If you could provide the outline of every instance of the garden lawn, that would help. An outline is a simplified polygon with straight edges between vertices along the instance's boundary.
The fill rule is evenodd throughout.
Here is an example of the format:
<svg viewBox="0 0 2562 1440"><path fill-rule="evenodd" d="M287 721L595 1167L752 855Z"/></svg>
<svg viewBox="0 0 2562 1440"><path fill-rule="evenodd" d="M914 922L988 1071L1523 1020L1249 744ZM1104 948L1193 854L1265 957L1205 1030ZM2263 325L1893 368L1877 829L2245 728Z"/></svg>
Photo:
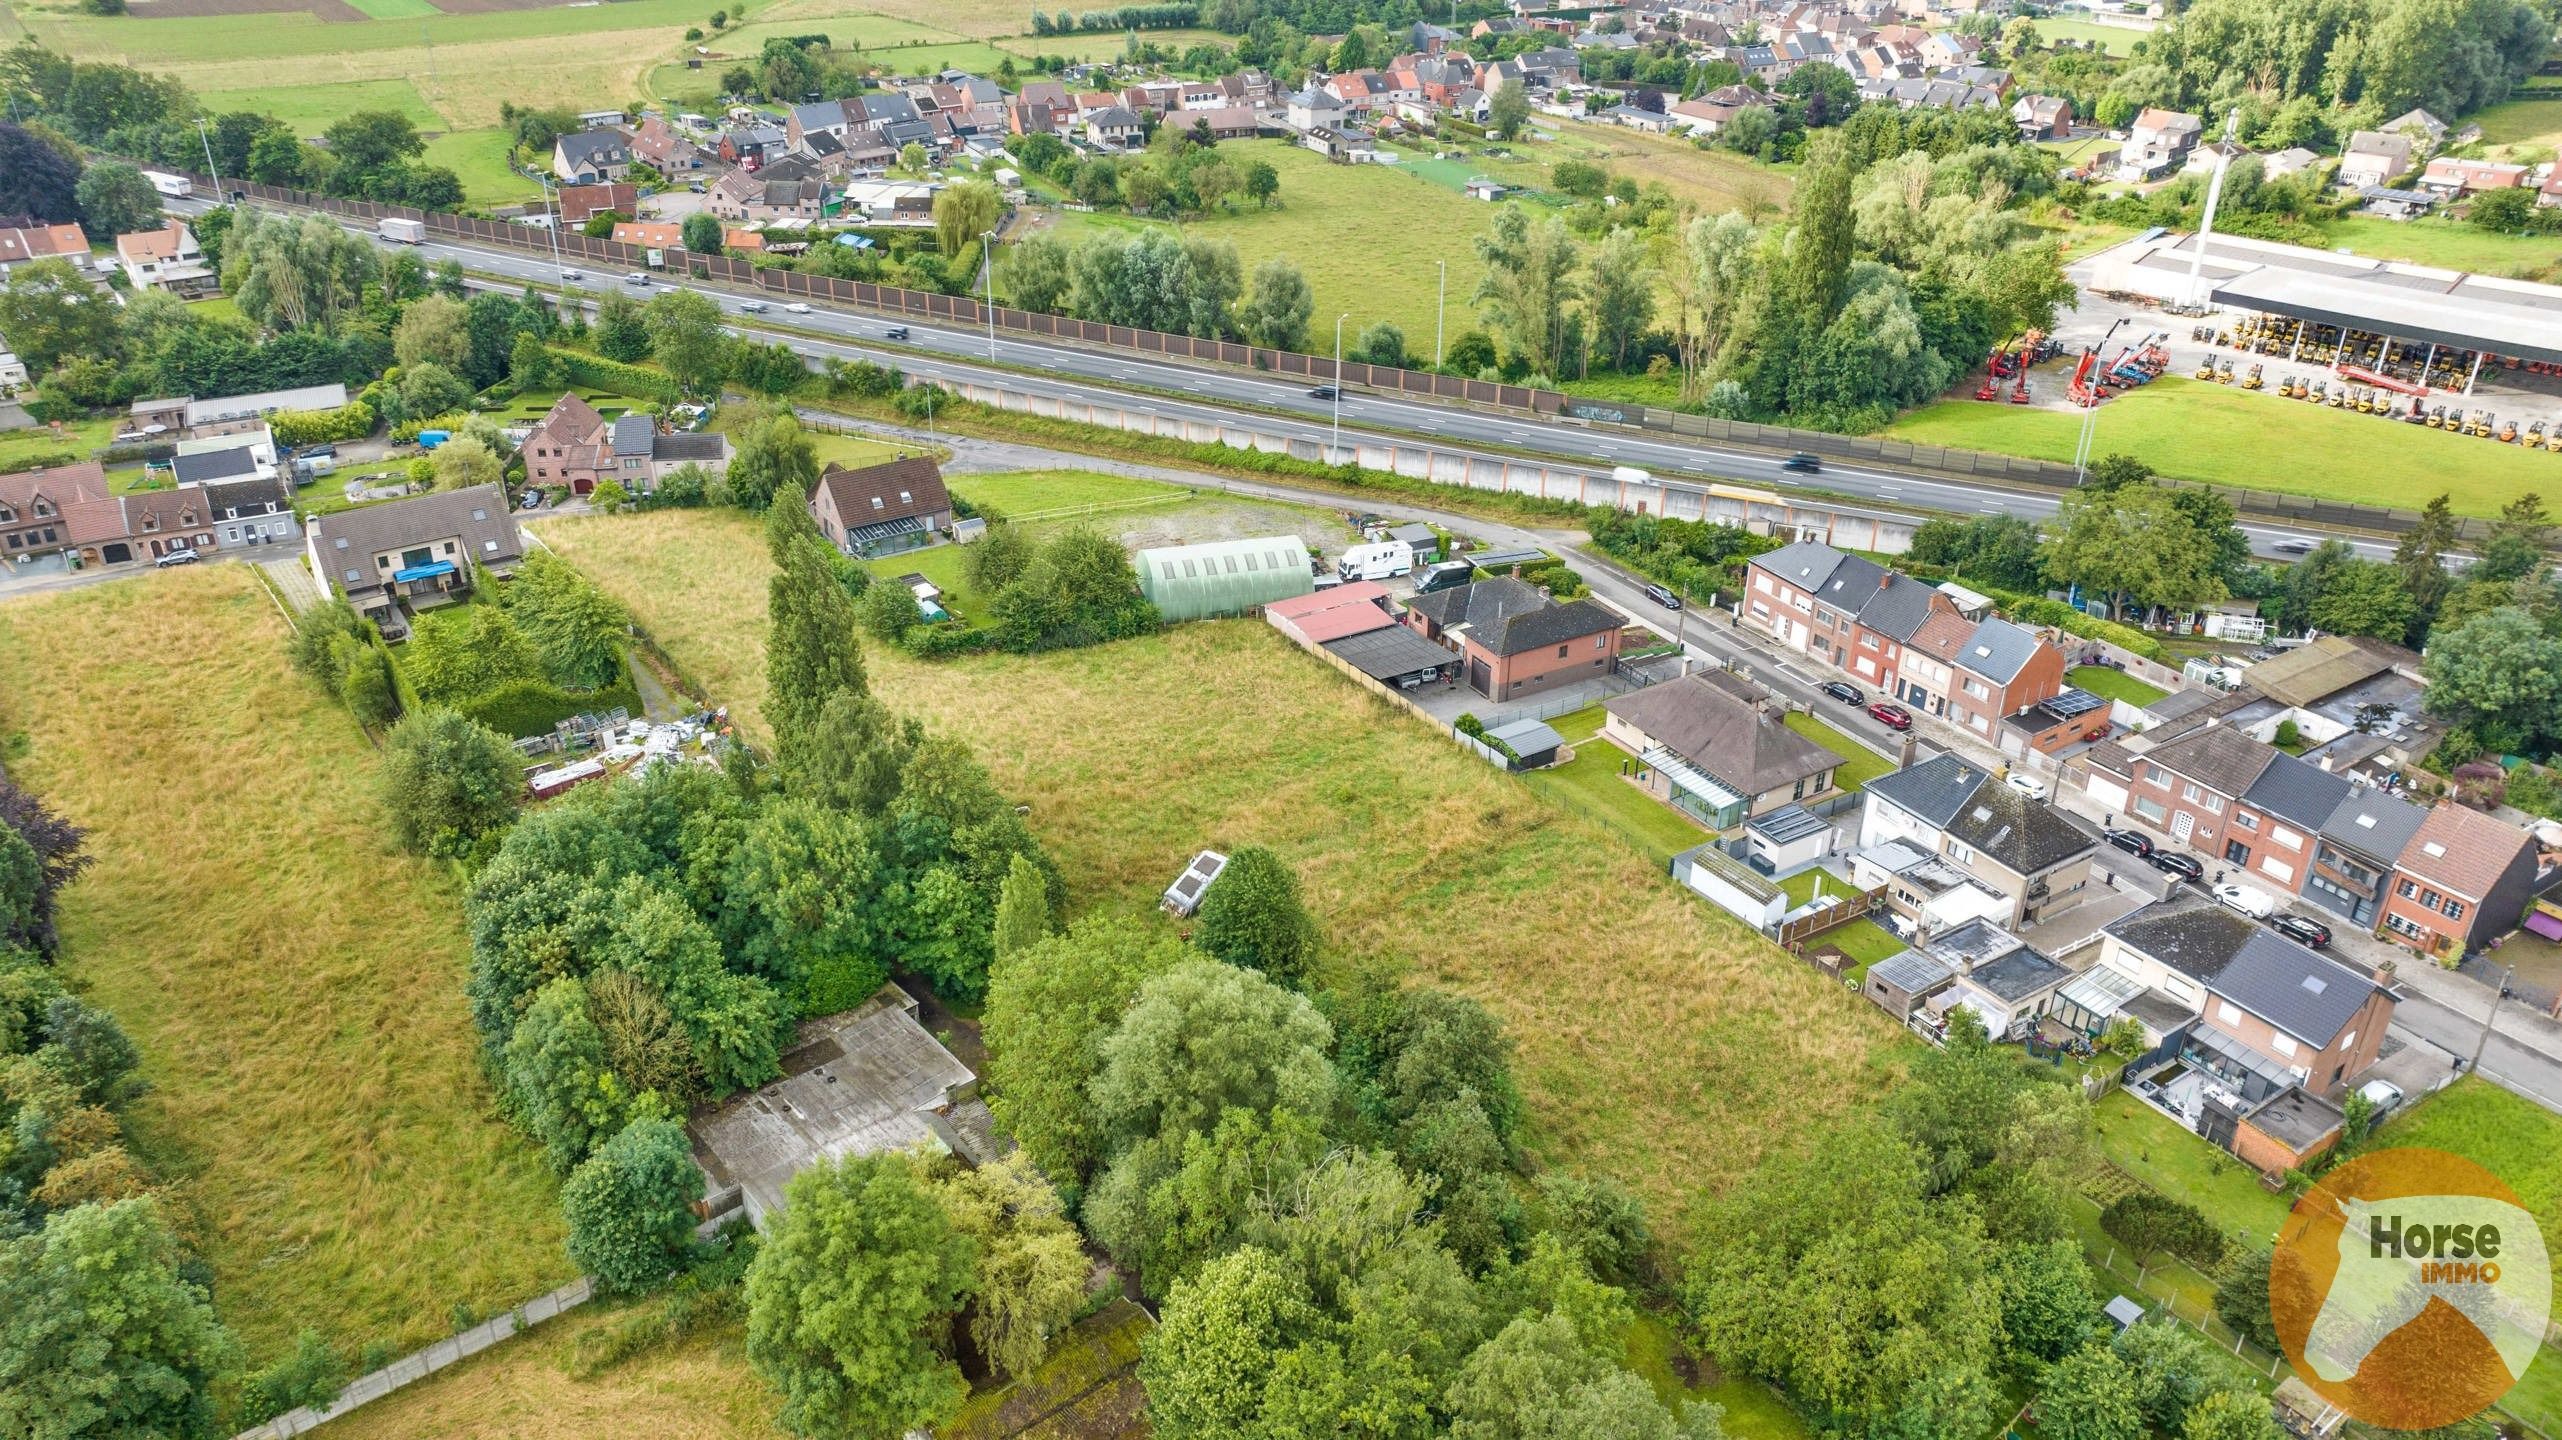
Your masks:
<svg viewBox="0 0 2562 1440"><path fill-rule="evenodd" d="M2112 667L2097 665L2076 666L2067 672L2066 682L2105 699L2122 700L2141 709L2164 698L2168 692Z"/></svg>
<svg viewBox="0 0 2562 1440"><path fill-rule="evenodd" d="M452 168L463 188L466 204L478 206L496 205L543 198L542 185L515 170L508 161L512 142L506 130L490 128L449 132L429 139L422 162Z"/></svg>
<svg viewBox="0 0 2562 1440"><path fill-rule="evenodd" d="M2170 376L2108 402L2098 414L2096 453L2131 453L2165 476L2416 511L2426 499L2444 490L2460 514L2489 517L2522 492L2551 489L2562 468L2551 455L2229 387ZM1956 399L1912 411L1886 431L1892 438L2070 462L2079 425L2073 412ZM2063 371L2050 366L2036 377L2048 393L2061 394ZM2283 365L2268 361L2272 380Z"/></svg>
<svg viewBox="0 0 2562 1440"><path fill-rule="evenodd" d="M1843 764L1835 771L1835 784L1844 791L1853 793L1893 769L1893 762L1836 728L1808 713L1792 711L1784 719L1788 728L1832 751L1842 758Z"/></svg>
<svg viewBox="0 0 2562 1440"><path fill-rule="evenodd" d="M2562 144L2562 103L2553 100L2515 99L2484 109L2467 118L2469 123L2479 126L2483 133L2480 145L2495 150L2513 147L2529 153L2508 155L2510 159L2526 162L2552 159Z"/></svg>
<svg viewBox="0 0 2562 1440"><path fill-rule="evenodd" d="M21 601L0 611L0 731L23 740L12 775L88 830L95 865L64 897L64 963L76 984L117 1017L139 1047L151 1090L132 1110L137 1146L196 1225L219 1310L262 1364L307 1326L346 1352L375 1339L407 1349L448 1333L457 1304L493 1314L569 1279L554 1181L537 1154L499 1119L461 992L468 958L457 880L448 868L394 852L372 787L378 761L345 711L283 662L284 620L246 566L206 565Z"/></svg>
<svg viewBox="0 0 2562 1440"><path fill-rule="evenodd" d="M874 15L906 20L921 27L952 32L976 39L991 39L1018 34L1026 23L1026 8L1015 0L787 0L760 15L770 20L793 22L795 30L804 22L842 16ZM1122 36L1115 31L1108 36L1118 44ZM1165 32L1148 32L1150 38Z"/></svg>
<svg viewBox="0 0 2562 1440"><path fill-rule="evenodd" d="M1526 775L1531 787L1565 807L1616 830L1623 839L1658 862L1713 838L1708 831L1678 810L1654 798L1622 775L1622 767L1631 759L1624 750L1599 736L1606 714L1598 704L1549 721L1575 751L1568 763Z"/></svg>
<svg viewBox="0 0 2562 1440"><path fill-rule="evenodd" d="M2033 22L2042 46L2051 50L2057 40L2089 41L2106 54L2122 57L2129 53L2133 44L2148 38L2148 31L2051 17L2038 17Z"/></svg>
<svg viewBox="0 0 2562 1440"><path fill-rule="evenodd" d="M66 422L58 436L48 424L0 433L0 475L31 467L35 460L69 454L76 460L93 459L93 452L110 444L118 424L116 416Z"/></svg>
<svg viewBox="0 0 2562 1440"><path fill-rule="evenodd" d="M965 570L966 548L956 545L946 544L863 562L877 583L894 581L909 572L921 575L942 590L941 604L957 618L972 624L984 624L989 618L984 597L977 595L967 583Z"/></svg>
<svg viewBox="0 0 2562 1440"><path fill-rule="evenodd" d="M1769 1386L1745 1377L1719 1378L1710 1383L1691 1384L1691 1369L1698 1362L1685 1352L1671 1325L1654 1313L1641 1310L1625 1336L1627 1367L1646 1379L1660 1401L1671 1406L1704 1401L1724 1407L1723 1433L1738 1440L1811 1440L1812 1430Z"/></svg>
<svg viewBox="0 0 2562 1440"><path fill-rule="evenodd" d="M2257 1171L2125 1092L2117 1089L2093 1104L2093 1115L2102 1156L2151 1188L2200 1209L2220 1232L2266 1251L2290 1205L2286 1197L2263 1189Z"/></svg>
<svg viewBox="0 0 2562 1440"><path fill-rule="evenodd" d="M1324 926L1331 973L1409 974L1479 997L1507 1024L1530 1114L1534 1155L1614 1172L1648 1198L1658 1229L1680 1242L1688 1199L1732 1180L1784 1139L1863 1102L1893 1067L1897 1027L1666 882L1653 860L1447 743L1409 711L1355 687L1257 622L1200 623L1108 646L1037 657L989 655L927 665L869 646L872 688L897 708L969 741L1058 862L1076 910L1149 911L1169 878L1201 847L1267 843L1293 863ZM678 665L761 739L767 564L758 520L724 510L560 519L541 525L542 538L626 605Z"/></svg>

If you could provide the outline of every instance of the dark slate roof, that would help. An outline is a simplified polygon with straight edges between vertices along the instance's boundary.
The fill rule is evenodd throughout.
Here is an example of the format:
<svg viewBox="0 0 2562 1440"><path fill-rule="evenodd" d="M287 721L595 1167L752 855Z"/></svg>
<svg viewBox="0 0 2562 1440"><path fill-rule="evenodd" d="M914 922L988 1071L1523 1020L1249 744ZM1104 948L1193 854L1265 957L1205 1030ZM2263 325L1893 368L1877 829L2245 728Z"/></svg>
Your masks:
<svg viewBox="0 0 2562 1440"><path fill-rule="evenodd" d="M218 518L232 518L289 512L292 507L291 489L282 477L263 479L253 478L208 484L202 487L209 510Z"/></svg>
<svg viewBox="0 0 2562 1440"><path fill-rule="evenodd" d="M725 458L728 452L726 438L717 432L657 434L652 438L651 451L654 458L661 461L680 463L690 461L706 463L715 463Z"/></svg>
<svg viewBox="0 0 2562 1440"><path fill-rule="evenodd" d="M1401 625L1390 624L1370 631L1325 642L1323 647L1366 675L1384 681L1437 668L1457 665L1459 657Z"/></svg>
<svg viewBox="0 0 2562 1440"><path fill-rule="evenodd" d="M198 485L256 475L257 461L251 446L245 444L230 448L176 456L173 461L173 474L180 485Z"/></svg>
<svg viewBox="0 0 2562 1440"><path fill-rule="evenodd" d="M611 423L611 449L615 455L646 455L652 453L655 425L650 416L634 413L619 417Z"/></svg>
<svg viewBox="0 0 2562 1440"><path fill-rule="evenodd" d="M2032 948L2023 945L1993 960L1979 965L1965 977L1969 983L2007 1003L2015 1003L2052 989L2070 979L2074 972Z"/></svg>
<svg viewBox="0 0 2562 1440"><path fill-rule="evenodd" d="M1959 810L1946 829L1948 835L2021 875L2034 875L2094 848L2096 840L2062 811L2025 795L2006 784L1985 780Z"/></svg>
<svg viewBox="0 0 2562 1440"><path fill-rule="evenodd" d="M1889 573L1864 557L1844 554L1830 576L1816 592L1817 600L1849 615L1856 615L1876 592Z"/></svg>
<svg viewBox="0 0 2562 1440"><path fill-rule="evenodd" d="M1908 641L1931 613L1931 598L1938 594L1934 586L1901 574L1889 574L1886 580L1858 611L1860 624L1900 643Z"/></svg>
<svg viewBox="0 0 2562 1440"><path fill-rule="evenodd" d="M312 529L318 533L312 548L327 568L330 583L362 590L380 587L382 578L369 572L373 554L452 536L461 538L474 565L510 567L523 556L523 547L505 487L492 483L375 504L313 518ZM344 572L352 567L360 572L354 582L346 581ZM347 541L344 551L336 542Z"/></svg>
<svg viewBox="0 0 2562 1440"><path fill-rule="evenodd" d="M1846 556L1831 547L1817 542L1802 541L1753 558L1749 563L1752 567L1761 568L1799 588L1818 592Z"/></svg>
<svg viewBox="0 0 2562 1440"><path fill-rule="evenodd" d="M2371 787L2352 785L2329 817L2318 826L2325 839L2374 858L2388 867L2399 858L2428 814L2429 808L2390 796Z"/></svg>
<svg viewBox="0 0 2562 1440"><path fill-rule="evenodd" d="M2035 652L2040 642L2034 633L1997 617L1988 617L1979 624L1975 632L1960 649L1955 662L1959 667L1998 683L2007 684Z"/></svg>
<svg viewBox="0 0 2562 1440"><path fill-rule="evenodd" d="M1866 788L1869 794L1880 796L1936 829L1946 829L1979 788L1989 779L1988 773L1952 753L1945 753L1869 782Z"/></svg>
<svg viewBox="0 0 2562 1440"><path fill-rule="evenodd" d="M1606 702L1606 710L1719 782L1750 797L1831 772L1843 762L1834 752L1786 727L1782 706L1758 705L1731 680L1713 681L1705 676L1692 676L1660 683Z"/></svg>
<svg viewBox="0 0 2562 1440"><path fill-rule="evenodd" d="M2347 781L2280 750L2242 798L2251 806L2309 832L2317 829L2332 815L2351 788Z"/></svg>
<svg viewBox="0 0 2562 1440"><path fill-rule="evenodd" d="M2237 797L2247 794L2280 752L2238 730L2222 725L2203 725L2155 747L2144 758L2223 796Z"/></svg>
<svg viewBox="0 0 2562 1440"><path fill-rule="evenodd" d="M594 130L558 136L557 143L563 156L573 165L599 160L618 161L628 154L629 138L620 132L611 130Z"/></svg>
<svg viewBox="0 0 2562 1440"><path fill-rule="evenodd" d="M2208 991L2229 1000L2298 1039L2320 1047L2332 1043L2378 987L2371 977L2285 938L2212 900L2194 896L2145 906L2104 927L2126 945L2199 981Z"/></svg>
<svg viewBox="0 0 2562 1440"><path fill-rule="evenodd" d="M1410 608L1421 611L1446 631L1465 626L1468 640L1494 655L1508 656L1620 629L1624 623L1619 615L1587 599L1559 604L1528 583L1513 577L1497 577L1417 599Z"/></svg>

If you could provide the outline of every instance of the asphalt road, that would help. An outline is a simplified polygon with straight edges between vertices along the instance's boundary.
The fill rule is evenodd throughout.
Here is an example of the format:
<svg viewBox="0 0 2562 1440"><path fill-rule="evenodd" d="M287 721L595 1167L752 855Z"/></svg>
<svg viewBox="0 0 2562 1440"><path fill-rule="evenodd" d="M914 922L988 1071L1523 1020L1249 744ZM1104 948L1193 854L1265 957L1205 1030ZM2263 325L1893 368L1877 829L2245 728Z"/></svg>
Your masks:
<svg viewBox="0 0 2562 1440"><path fill-rule="evenodd" d="M938 380L1002 378L1017 391L1085 397L1096 388L1142 393L1128 408L1209 421L1235 421L1243 409L1267 429L1326 444L1339 426L1343 438L1428 439L1450 447L1487 446L1602 470L1625 465L1697 479L1727 479L1778 491L1802 489L1777 455L1755 450L1663 441L1570 420L1543 420L1363 393L1348 394L1339 404L1311 396L1304 385L1246 374L965 328L947 328L812 305L803 313L723 287L687 282L682 286L711 296L745 328L781 324L804 334L785 336L810 355L891 360L911 375ZM2058 509L2058 496L1868 466L1826 464L1821 491L1851 499L1855 510L1899 519L1932 512L1955 515L2008 514L2043 520ZM548 256L500 247L438 243L409 247L431 262L455 259L471 270L516 284L559 286L592 295L655 293L678 282L653 273L647 286L625 283L624 275L590 268L573 281ZM2283 544L2319 538L2319 533L2264 525L2244 525L2256 553L2284 558ZM2361 555L2382 559L2392 546L2344 535ZM894 324L909 328L905 342L885 338ZM172 209L202 209L202 201L181 201ZM808 333L832 337L836 345L810 341ZM742 309L748 303L767 306L762 315ZM991 371L989 360L1016 370Z"/></svg>

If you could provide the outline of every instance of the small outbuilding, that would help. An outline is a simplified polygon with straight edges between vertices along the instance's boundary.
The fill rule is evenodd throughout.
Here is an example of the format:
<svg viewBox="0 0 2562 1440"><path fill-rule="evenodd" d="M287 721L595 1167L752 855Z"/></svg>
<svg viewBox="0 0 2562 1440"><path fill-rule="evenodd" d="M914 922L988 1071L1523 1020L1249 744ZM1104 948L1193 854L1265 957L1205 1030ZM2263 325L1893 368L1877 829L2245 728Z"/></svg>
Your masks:
<svg viewBox="0 0 2562 1440"><path fill-rule="evenodd" d="M1924 1000L1949 985L1956 978L1954 969L1938 959L1907 949L1871 965L1864 978L1862 994L1899 1021L1906 1020Z"/></svg>
<svg viewBox="0 0 2562 1440"><path fill-rule="evenodd" d="M1513 768L1519 770L1539 769L1555 763L1565 743L1564 738L1550 726L1536 719L1522 719L1485 732L1488 742L1499 742L1516 756Z"/></svg>
<svg viewBox="0 0 2562 1440"><path fill-rule="evenodd" d="M1246 614L1270 603L1312 593L1314 575L1309 549L1298 536L1269 536L1141 550L1133 558L1141 589L1168 623Z"/></svg>
<svg viewBox="0 0 2562 1440"><path fill-rule="evenodd" d="M1189 916L1197 910L1208 888L1223 871L1229 859L1224 853L1204 849L1195 856L1181 875L1164 891L1160 908L1179 917Z"/></svg>

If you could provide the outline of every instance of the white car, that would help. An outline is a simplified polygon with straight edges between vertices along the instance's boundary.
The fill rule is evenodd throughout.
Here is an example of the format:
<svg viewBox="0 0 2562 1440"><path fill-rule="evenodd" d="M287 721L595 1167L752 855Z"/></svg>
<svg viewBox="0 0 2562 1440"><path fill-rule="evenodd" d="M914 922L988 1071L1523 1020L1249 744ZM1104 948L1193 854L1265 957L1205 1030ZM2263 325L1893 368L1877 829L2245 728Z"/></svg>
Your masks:
<svg viewBox="0 0 2562 1440"><path fill-rule="evenodd" d="M2046 780L2015 769L2005 777L2005 782L2009 787L2033 800L2042 801L2048 799L2052 788Z"/></svg>
<svg viewBox="0 0 2562 1440"><path fill-rule="evenodd" d="M794 314L811 314L811 308L808 304L799 302L792 302L785 305L786 312Z"/></svg>
<svg viewBox="0 0 2562 1440"><path fill-rule="evenodd" d="M578 281L583 279L583 271L575 268L567 268L560 271L560 278L565 281Z"/></svg>
<svg viewBox="0 0 2562 1440"><path fill-rule="evenodd" d="M2275 913L2276 902L2265 893L2250 887L2230 882L2213 886L2211 893L2218 902L2253 919L2266 919Z"/></svg>
<svg viewBox="0 0 2562 1440"><path fill-rule="evenodd" d="M2380 1119L2400 1106L2405 1098L2401 1088L2389 1081L2379 1079L2370 1081L2360 1087L2357 1093L2368 1101L2376 1118Z"/></svg>

